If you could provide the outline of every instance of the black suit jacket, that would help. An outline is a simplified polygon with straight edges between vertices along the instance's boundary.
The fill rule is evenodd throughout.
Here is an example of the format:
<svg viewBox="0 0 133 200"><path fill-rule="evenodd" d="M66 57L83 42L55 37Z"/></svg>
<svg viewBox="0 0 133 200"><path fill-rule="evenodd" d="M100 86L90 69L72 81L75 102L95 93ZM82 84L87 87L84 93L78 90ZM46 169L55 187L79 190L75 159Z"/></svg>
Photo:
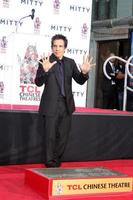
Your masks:
<svg viewBox="0 0 133 200"><path fill-rule="evenodd" d="M40 104L39 109L40 114L45 115L51 116L55 114L57 110L58 101L60 93L60 89L58 77L58 72L57 68L58 66L57 62L48 72L45 72L41 64L39 62L39 66L36 74L35 83L38 86L42 86L43 84L45 85L44 88L42 95ZM79 71L76 64L74 60L67 57L63 57L64 71L64 83L66 98L67 109L69 114L73 114L71 113L74 112L75 108L73 96L72 91L72 78L78 83L83 85L88 78L88 74L84 75ZM58 62L57 58L56 58L53 53L50 57L50 62L56 61Z"/></svg>
<svg viewBox="0 0 133 200"><path fill-rule="evenodd" d="M108 79L103 73L103 79L102 88L104 93L110 93L112 91L112 87L113 87L115 86L111 83L115 82L114 83L116 82L115 71L113 71L113 70L109 62L108 62L106 66L106 70L107 74L112 78L110 79Z"/></svg>

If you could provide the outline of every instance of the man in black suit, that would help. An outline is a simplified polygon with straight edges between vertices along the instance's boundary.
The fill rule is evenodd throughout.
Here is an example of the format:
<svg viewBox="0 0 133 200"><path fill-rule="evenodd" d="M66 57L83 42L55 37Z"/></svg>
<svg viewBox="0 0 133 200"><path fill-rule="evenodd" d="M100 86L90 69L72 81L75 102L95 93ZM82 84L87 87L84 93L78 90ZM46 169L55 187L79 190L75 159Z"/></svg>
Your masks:
<svg viewBox="0 0 133 200"><path fill-rule="evenodd" d="M67 48L67 44L68 42L66 37L60 34L52 36L51 44L52 54L47 56L43 56L39 62L39 66L36 74L35 83L37 86L41 86L45 83L44 89L41 100L39 109L39 113L43 116L44 121L45 133L45 163L46 167L59 167L61 163L61 157L65 149L67 142L71 126L71 122L72 114L75 109L74 101L72 93L72 78L78 83L82 85L87 81L88 77L88 73L93 66L92 62L92 58L86 57L83 58L83 63L80 67L80 72L78 69L76 64L74 60L64 56L65 49Z"/></svg>
<svg viewBox="0 0 133 200"><path fill-rule="evenodd" d="M116 109L117 100L116 85L116 76L115 69L116 71L115 66L115 59L113 58L107 63L106 68L106 72L110 78L109 80L105 75L104 73L103 76L103 82L102 86L103 94L103 108L106 109ZM114 56L114 54L112 53L110 53L109 57Z"/></svg>
<svg viewBox="0 0 133 200"><path fill-rule="evenodd" d="M125 73L125 63L123 61L119 60L117 65L116 68L116 86L118 101L118 110L123 110L123 105L124 89ZM127 60L127 57L123 58L126 60Z"/></svg>

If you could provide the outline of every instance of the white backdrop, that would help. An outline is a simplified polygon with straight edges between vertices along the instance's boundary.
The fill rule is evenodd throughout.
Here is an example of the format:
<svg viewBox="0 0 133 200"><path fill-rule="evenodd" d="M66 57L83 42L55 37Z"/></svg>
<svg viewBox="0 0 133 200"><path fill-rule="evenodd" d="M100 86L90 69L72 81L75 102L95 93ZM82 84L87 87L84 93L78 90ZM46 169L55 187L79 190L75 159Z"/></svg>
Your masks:
<svg viewBox="0 0 133 200"><path fill-rule="evenodd" d="M78 64L82 64L82 59L84 54L89 52L91 18L92 0L21 0L0 0L0 109L20 109L37 110L40 100L42 89L35 86L34 79L38 65L38 60L43 52L51 52L51 37L55 34L64 34L68 39L68 46L65 55L74 59ZM82 87L73 81L73 91L76 107L86 107L86 92L87 82ZM35 15L33 19L30 17L32 8L35 10Z"/></svg>

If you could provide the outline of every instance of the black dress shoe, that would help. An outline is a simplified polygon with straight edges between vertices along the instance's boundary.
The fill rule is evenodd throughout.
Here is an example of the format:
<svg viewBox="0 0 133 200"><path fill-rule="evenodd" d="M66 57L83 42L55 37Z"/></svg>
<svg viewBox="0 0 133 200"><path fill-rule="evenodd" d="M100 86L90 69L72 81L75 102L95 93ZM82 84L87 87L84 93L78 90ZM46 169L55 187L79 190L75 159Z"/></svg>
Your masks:
<svg viewBox="0 0 133 200"><path fill-rule="evenodd" d="M60 165L60 162L54 161L50 161L46 163L45 162L45 166L48 168L53 168L60 167L61 163Z"/></svg>

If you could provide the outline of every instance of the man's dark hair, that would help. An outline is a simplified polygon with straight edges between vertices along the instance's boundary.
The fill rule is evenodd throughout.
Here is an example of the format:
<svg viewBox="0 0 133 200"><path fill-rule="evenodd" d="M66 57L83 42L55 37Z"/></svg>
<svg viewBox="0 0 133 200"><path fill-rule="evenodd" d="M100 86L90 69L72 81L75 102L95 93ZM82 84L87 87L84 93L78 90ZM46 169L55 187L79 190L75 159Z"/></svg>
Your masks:
<svg viewBox="0 0 133 200"><path fill-rule="evenodd" d="M66 37L64 35L60 34L57 34L53 36L51 40L51 47L53 47L53 44L55 40L57 40L62 39L64 42L64 46L66 49L68 42L68 41Z"/></svg>

